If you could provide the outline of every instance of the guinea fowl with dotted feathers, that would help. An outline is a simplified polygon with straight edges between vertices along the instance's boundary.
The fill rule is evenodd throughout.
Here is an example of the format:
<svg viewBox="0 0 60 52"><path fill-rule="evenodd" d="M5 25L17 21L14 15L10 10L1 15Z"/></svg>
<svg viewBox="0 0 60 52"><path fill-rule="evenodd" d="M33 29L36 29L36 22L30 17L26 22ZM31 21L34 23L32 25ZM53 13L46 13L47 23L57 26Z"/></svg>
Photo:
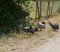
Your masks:
<svg viewBox="0 0 60 52"><path fill-rule="evenodd" d="M52 28L54 30L59 30L59 24L55 22L49 22L49 24Z"/></svg>
<svg viewBox="0 0 60 52"><path fill-rule="evenodd" d="M37 31L38 31L38 28L30 25L30 26L23 27L22 30L28 33L29 32L33 34Z"/></svg>
<svg viewBox="0 0 60 52"><path fill-rule="evenodd" d="M39 26L40 30L45 29L45 23L43 24L42 22L38 22L38 28Z"/></svg>

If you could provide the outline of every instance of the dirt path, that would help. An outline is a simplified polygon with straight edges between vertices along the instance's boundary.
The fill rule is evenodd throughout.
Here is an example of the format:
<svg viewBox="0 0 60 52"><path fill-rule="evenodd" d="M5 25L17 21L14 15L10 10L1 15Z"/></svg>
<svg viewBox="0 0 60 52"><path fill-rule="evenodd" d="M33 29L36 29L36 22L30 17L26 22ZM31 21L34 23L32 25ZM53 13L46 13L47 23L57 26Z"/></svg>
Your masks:
<svg viewBox="0 0 60 52"><path fill-rule="evenodd" d="M56 33L55 37L48 39L50 40L43 45L38 46L35 50L31 51L32 52L60 52L60 33Z"/></svg>
<svg viewBox="0 0 60 52"><path fill-rule="evenodd" d="M0 52L60 52L60 32L56 32L55 34L57 35L54 35L54 37L41 40L41 38L37 37L39 38L35 37L30 39L24 40L18 40L18 39L14 41L13 39L9 39L8 43L7 41L5 45L1 45L0 48ZM43 43L43 44L41 43L42 41ZM46 41L47 39L47 43ZM16 41L16 42L15 43L15 41ZM45 42L46 43L44 43L44 42ZM41 46L41 44L42 44L42 45Z"/></svg>

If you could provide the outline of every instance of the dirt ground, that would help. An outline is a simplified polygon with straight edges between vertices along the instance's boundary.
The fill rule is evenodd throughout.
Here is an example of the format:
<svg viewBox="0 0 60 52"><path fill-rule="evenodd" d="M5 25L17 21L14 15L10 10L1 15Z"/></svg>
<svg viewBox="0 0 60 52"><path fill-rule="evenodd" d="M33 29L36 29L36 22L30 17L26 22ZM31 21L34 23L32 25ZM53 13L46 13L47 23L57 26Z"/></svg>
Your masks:
<svg viewBox="0 0 60 52"><path fill-rule="evenodd" d="M56 33L56 34L53 38L49 38L48 41L49 42L47 42L43 45L41 45L36 48L34 48L36 49L30 52L60 52L60 33Z"/></svg>

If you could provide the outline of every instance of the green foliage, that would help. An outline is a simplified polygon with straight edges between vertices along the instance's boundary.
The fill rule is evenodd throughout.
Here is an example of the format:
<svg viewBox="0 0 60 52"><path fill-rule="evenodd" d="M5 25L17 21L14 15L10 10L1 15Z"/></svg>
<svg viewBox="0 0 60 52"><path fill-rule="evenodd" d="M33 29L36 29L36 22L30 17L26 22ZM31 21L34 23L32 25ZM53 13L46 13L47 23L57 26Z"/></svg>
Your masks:
<svg viewBox="0 0 60 52"><path fill-rule="evenodd" d="M22 6L17 5L13 0L0 0L0 34L5 33L6 34L12 32L19 32L20 31L19 26L20 24L25 25L26 25L26 22L25 17L29 15L29 13L24 10L23 10ZM22 2L23 0L20 1Z"/></svg>
<svg viewBox="0 0 60 52"><path fill-rule="evenodd" d="M25 4L26 2L30 3L28 2L32 0L14 0L18 3L21 4Z"/></svg>

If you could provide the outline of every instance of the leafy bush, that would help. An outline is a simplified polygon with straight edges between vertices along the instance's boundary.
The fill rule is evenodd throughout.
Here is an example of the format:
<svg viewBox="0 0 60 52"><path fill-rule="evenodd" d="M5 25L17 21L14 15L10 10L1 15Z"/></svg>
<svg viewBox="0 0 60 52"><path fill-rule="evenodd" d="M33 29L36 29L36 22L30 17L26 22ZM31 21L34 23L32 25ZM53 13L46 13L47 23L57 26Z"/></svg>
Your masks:
<svg viewBox="0 0 60 52"><path fill-rule="evenodd" d="M29 13L24 10L23 10L22 6L17 5L13 0L0 0L0 34L6 33L5 34L12 32L19 32L20 31L19 26L19 25L23 24L21 25L26 25L26 22L25 17L29 15Z"/></svg>

